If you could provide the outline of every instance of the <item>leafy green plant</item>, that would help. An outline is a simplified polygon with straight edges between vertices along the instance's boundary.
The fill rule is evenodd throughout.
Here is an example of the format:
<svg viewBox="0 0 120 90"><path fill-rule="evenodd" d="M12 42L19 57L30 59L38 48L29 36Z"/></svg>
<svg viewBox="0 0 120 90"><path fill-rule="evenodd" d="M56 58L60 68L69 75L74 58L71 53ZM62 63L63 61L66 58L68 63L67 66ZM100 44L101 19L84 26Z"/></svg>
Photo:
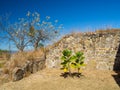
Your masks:
<svg viewBox="0 0 120 90"><path fill-rule="evenodd" d="M84 61L85 58L83 53L81 52L77 52L75 56L76 59L75 60L71 65L73 65L71 66L78 69L78 73L81 73L79 72L81 68L81 67L85 66Z"/></svg>
<svg viewBox="0 0 120 90"><path fill-rule="evenodd" d="M62 52L63 56L61 57L62 63L60 64L64 67L62 68L66 73L68 71L71 76L71 67L72 61L73 63L76 58L73 54L72 56L72 51L67 49Z"/></svg>
<svg viewBox="0 0 120 90"><path fill-rule="evenodd" d="M78 52L74 54L76 55L73 55L71 50L66 49L64 50L63 50L62 54L63 54L61 58L62 62L61 61L62 69L65 71L63 72L68 72L70 76L72 75L71 70L72 66L75 70L77 67L78 71L77 73L79 74L81 72L79 72L82 66L85 66L84 62L84 58L85 58L82 52Z"/></svg>

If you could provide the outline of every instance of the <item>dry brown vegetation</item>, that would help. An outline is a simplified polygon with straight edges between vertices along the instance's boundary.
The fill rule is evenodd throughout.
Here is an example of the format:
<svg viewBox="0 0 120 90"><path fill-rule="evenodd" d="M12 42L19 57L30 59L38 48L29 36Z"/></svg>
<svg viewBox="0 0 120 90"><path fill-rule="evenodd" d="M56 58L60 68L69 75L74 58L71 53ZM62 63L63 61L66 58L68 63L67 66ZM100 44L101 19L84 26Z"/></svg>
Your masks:
<svg viewBox="0 0 120 90"><path fill-rule="evenodd" d="M44 54L44 48L42 48L36 51L22 52L18 52L14 54L11 56L11 60L10 60L5 64L3 68L5 69L5 72L7 68L9 71L10 71L16 67L20 67L28 60L34 60L39 57L42 57Z"/></svg>
<svg viewBox="0 0 120 90"><path fill-rule="evenodd" d="M1 65L0 70L0 84L1 84L11 81L12 77L11 79L13 69L16 67L23 67L25 63L29 60L33 60L31 61L38 59L36 58L40 58L44 56L44 48L40 48L40 49L36 51L22 52L18 52L10 56L12 57L8 60L5 58L0 60L0 67ZM5 54L4 55L5 57Z"/></svg>
<svg viewBox="0 0 120 90"><path fill-rule="evenodd" d="M107 33L114 33L118 32L119 34L120 30L120 29L108 29L104 30L96 30L96 33L102 34Z"/></svg>
<svg viewBox="0 0 120 90"><path fill-rule="evenodd" d="M0 68L2 68L6 62L7 61L9 60L10 56L9 52L5 51L1 51L0 49Z"/></svg>
<svg viewBox="0 0 120 90"><path fill-rule="evenodd" d="M43 50L41 49L36 51L23 52L19 52L14 54L11 59L16 62L17 65L18 63L18 66L27 61L28 60L34 60L35 58L43 56Z"/></svg>

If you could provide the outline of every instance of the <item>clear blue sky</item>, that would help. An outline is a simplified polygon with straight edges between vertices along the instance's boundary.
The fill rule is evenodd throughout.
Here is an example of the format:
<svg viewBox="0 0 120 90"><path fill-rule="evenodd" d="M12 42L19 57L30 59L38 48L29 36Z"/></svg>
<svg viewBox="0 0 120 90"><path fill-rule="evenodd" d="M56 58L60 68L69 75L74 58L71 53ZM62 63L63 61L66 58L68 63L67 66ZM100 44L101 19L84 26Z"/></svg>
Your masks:
<svg viewBox="0 0 120 90"><path fill-rule="evenodd" d="M36 11L40 13L42 17L44 17L48 15L53 19L58 19L64 26L64 30L61 32L66 33L67 33L73 30L86 31L87 28L89 28L93 30L96 28L102 28L107 26L105 25L115 28L119 28L120 26L120 0L0 0L0 15L4 15L6 13L11 13L11 18L10 18L12 22L16 21L19 17L25 17L25 16L28 10L29 11L33 12Z"/></svg>

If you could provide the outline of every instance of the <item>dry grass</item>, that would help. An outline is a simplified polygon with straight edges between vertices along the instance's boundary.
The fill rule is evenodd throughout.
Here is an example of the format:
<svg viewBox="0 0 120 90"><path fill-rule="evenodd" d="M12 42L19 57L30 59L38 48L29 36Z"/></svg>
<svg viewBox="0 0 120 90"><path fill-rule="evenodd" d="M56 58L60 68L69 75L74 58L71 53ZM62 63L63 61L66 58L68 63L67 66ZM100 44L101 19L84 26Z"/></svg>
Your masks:
<svg viewBox="0 0 120 90"><path fill-rule="evenodd" d="M9 52L0 52L0 68L2 68L6 62L10 59L10 55Z"/></svg>
<svg viewBox="0 0 120 90"><path fill-rule="evenodd" d="M5 65L3 67L3 73L6 74L10 74L15 67L21 67L25 64L27 60L36 60L36 58L38 58L39 56L39 58L43 56L44 55L44 51L42 48L36 51L22 52L18 52L12 55L11 60L7 61Z"/></svg>
<svg viewBox="0 0 120 90"><path fill-rule="evenodd" d="M102 34L115 33L120 33L120 29L107 29L105 30L97 30L94 32L91 31L83 33L79 32L78 33L72 32L72 33L67 35L64 37L62 38L68 38L70 36L75 36L88 35L98 34Z"/></svg>
<svg viewBox="0 0 120 90"><path fill-rule="evenodd" d="M120 33L120 29L107 29L105 30L96 30L96 33L102 34L111 33Z"/></svg>
<svg viewBox="0 0 120 90"><path fill-rule="evenodd" d="M38 57L44 56L43 55L44 53L42 49L35 51L23 52L19 52L14 54L12 58L12 60L16 60L14 61L18 60L17 61L20 65L23 61L23 63L28 60L33 60L37 58Z"/></svg>
<svg viewBox="0 0 120 90"><path fill-rule="evenodd" d="M83 75L85 75L80 77L82 78L69 78L71 77L66 78L60 77L60 76L62 72L61 70L53 69L45 69L45 70L37 72L36 74L32 74L32 75L17 82L13 82L7 83L2 86L1 86L0 90L120 90L119 86L116 83L113 77L112 76L112 75L116 75L117 74L111 71L88 71L88 70L83 72Z"/></svg>
<svg viewBox="0 0 120 90"><path fill-rule="evenodd" d="M27 60L33 60L37 58L38 57L40 57L44 55L43 49L42 48L36 51L22 52L20 54L20 52L15 55L13 59L16 60L23 62L25 62ZM20 63L20 62L19 61L19 63Z"/></svg>
<svg viewBox="0 0 120 90"><path fill-rule="evenodd" d="M44 56L44 49L42 48L36 51L22 52L18 52L12 55L11 59L9 60L2 59L0 62L0 82L1 84L11 81L12 72L15 67L23 67L21 66L25 65L26 61L29 60L38 60L38 58L40 58Z"/></svg>

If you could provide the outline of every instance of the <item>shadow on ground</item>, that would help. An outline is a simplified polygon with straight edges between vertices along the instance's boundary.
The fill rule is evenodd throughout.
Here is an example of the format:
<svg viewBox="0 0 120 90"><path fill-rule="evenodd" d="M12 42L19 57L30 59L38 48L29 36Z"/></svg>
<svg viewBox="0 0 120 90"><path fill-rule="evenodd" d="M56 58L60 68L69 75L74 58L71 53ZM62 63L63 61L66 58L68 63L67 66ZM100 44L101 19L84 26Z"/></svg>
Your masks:
<svg viewBox="0 0 120 90"><path fill-rule="evenodd" d="M117 72L120 71L120 43L117 49L116 47L117 51L114 63L113 70Z"/></svg>
<svg viewBox="0 0 120 90"><path fill-rule="evenodd" d="M62 72L60 76L65 78L70 77L75 78L73 77L81 78L79 77L84 76L80 73L78 73L74 72L76 73L71 73L71 74L67 72L63 73Z"/></svg>
<svg viewBox="0 0 120 90"><path fill-rule="evenodd" d="M113 70L118 74L116 75L112 75L114 79L120 88L120 43L118 47L119 48L115 48L118 49L116 55L114 63Z"/></svg>
<svg viewBox="0 0 120 90"><path fill-rule="evenodd" d="M118 75L112 75L114 79L120 88L120 75L116 74Z"/></svg>

